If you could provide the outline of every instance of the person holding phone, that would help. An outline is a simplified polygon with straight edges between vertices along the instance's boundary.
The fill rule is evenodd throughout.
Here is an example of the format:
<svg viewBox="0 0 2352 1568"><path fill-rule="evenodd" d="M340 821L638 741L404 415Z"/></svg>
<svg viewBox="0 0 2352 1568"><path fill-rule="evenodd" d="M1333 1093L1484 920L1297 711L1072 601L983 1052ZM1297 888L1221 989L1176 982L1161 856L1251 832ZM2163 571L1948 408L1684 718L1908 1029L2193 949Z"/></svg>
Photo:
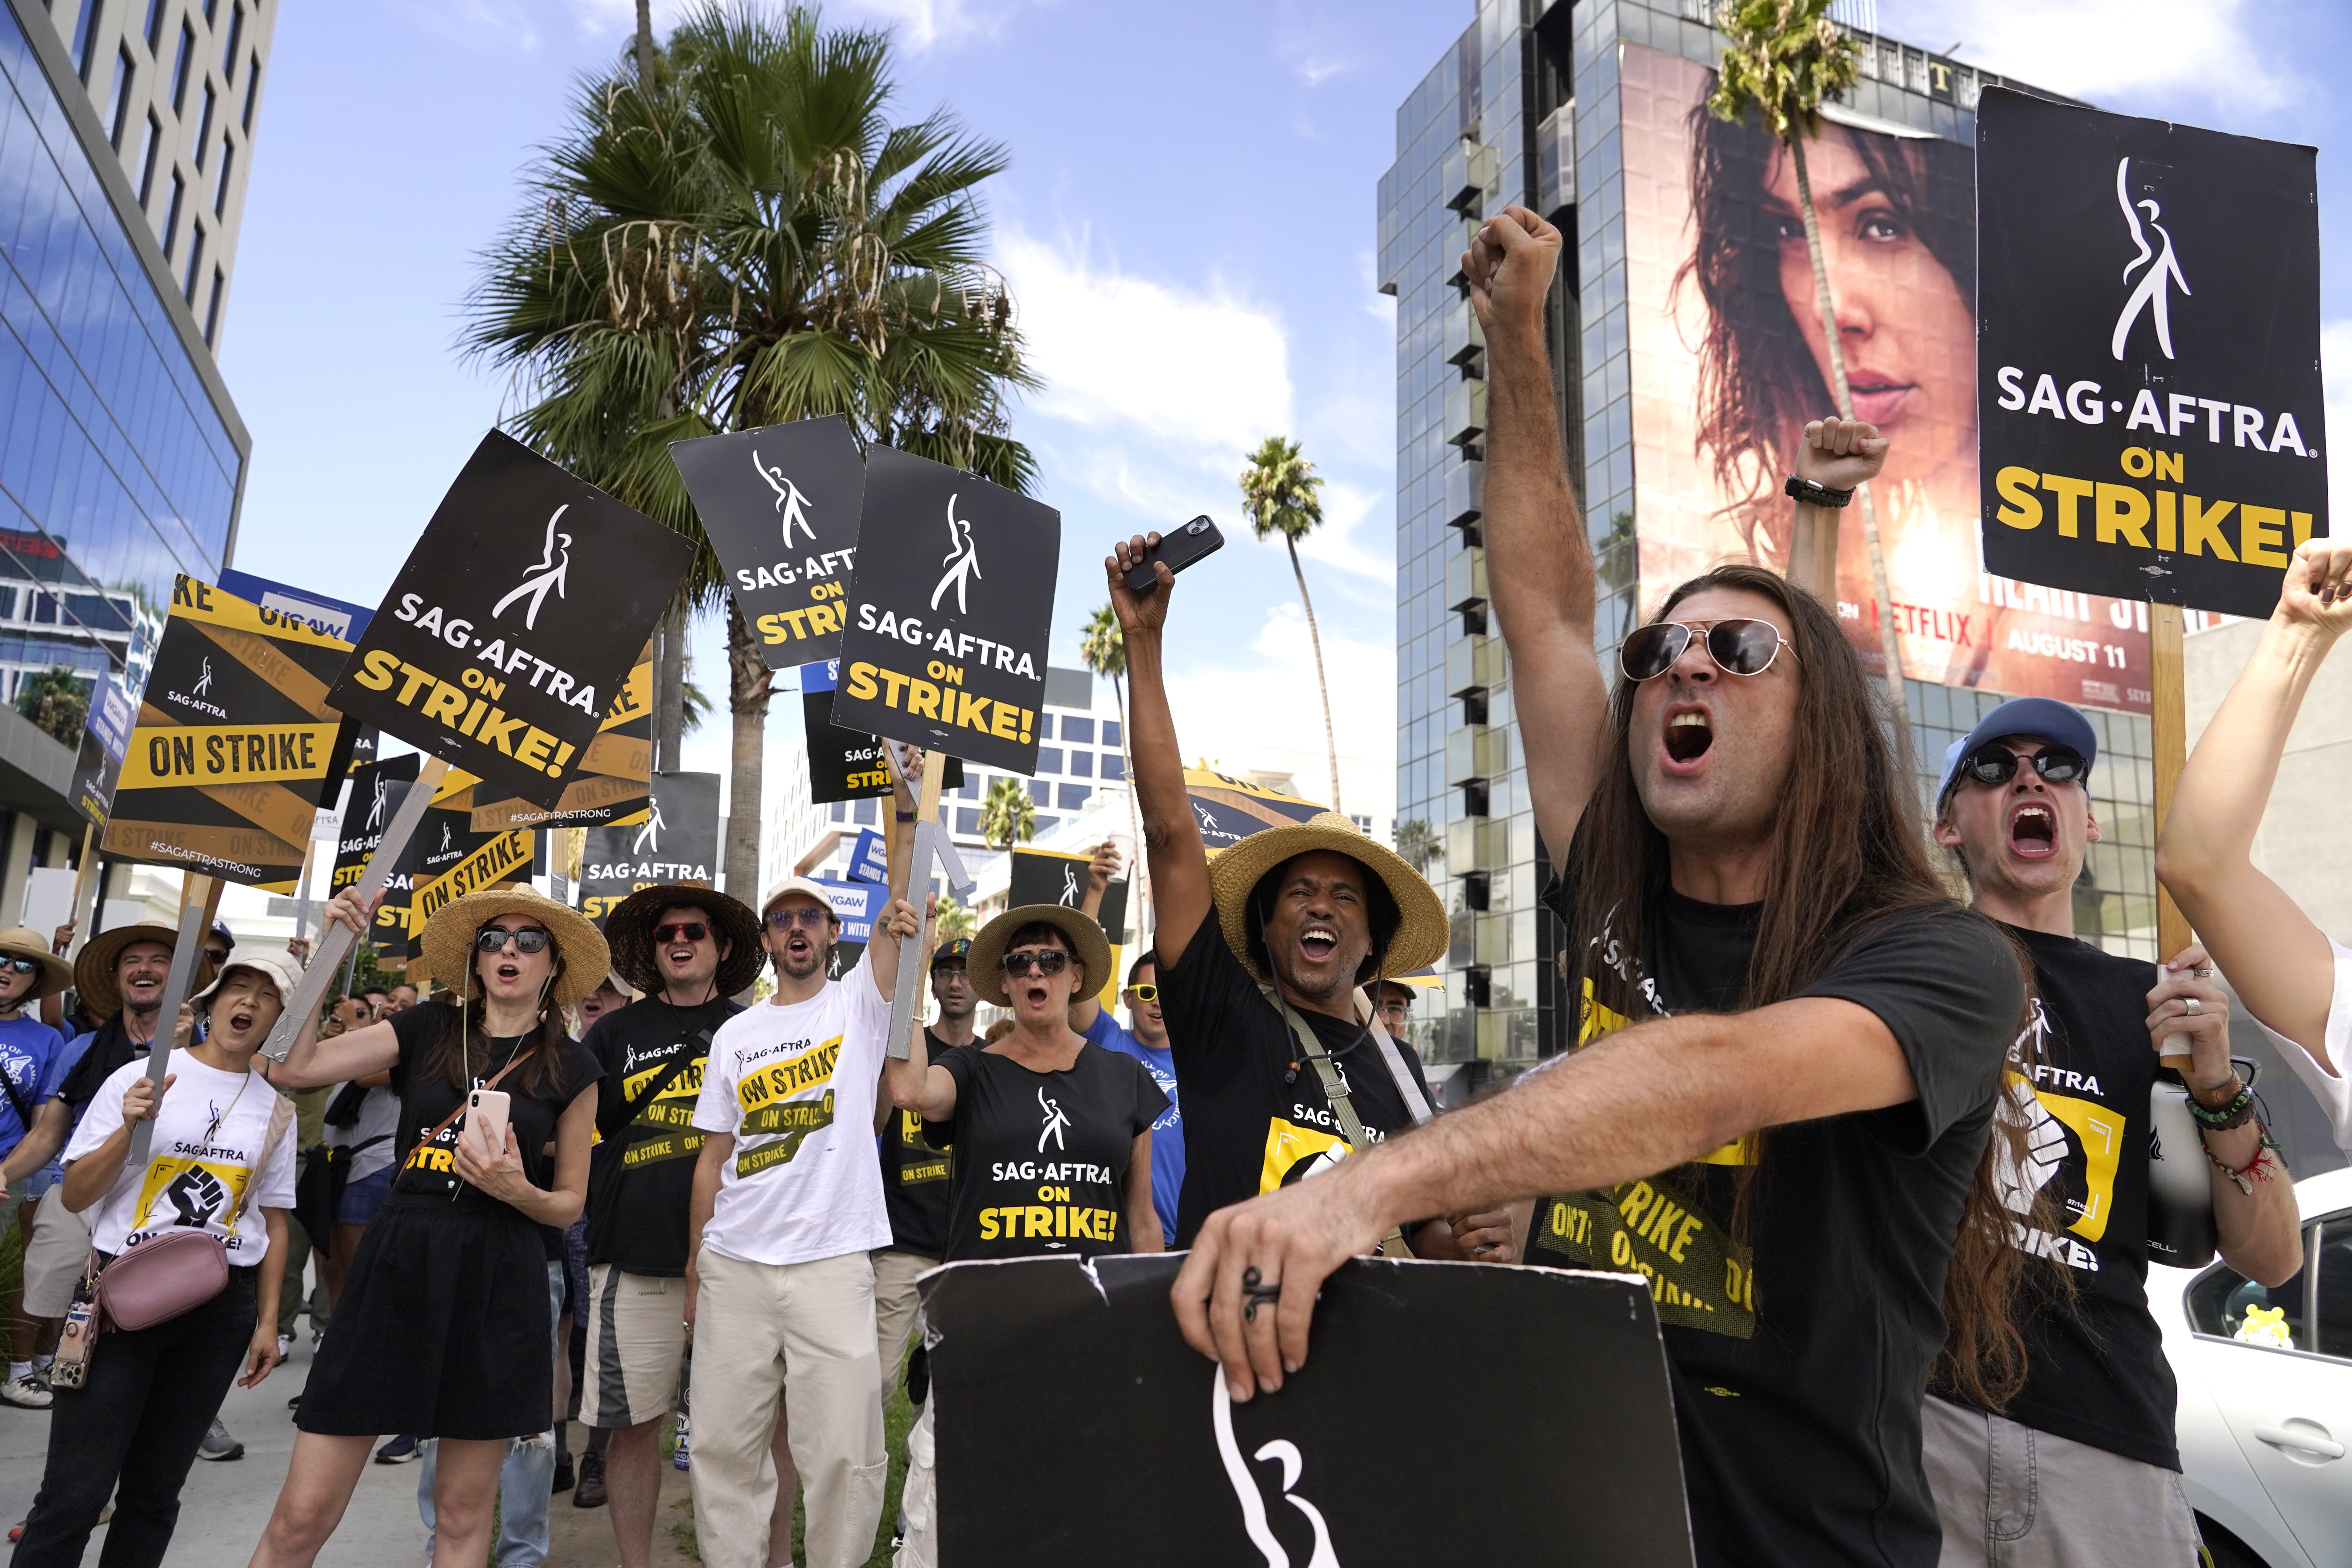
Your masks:
<svg viewBox="0 0 2352 1568"><path fill-rule="evenodd" d="M312 1563L341 1518L375 1437L391 1432L438 1438L434 1557L446 1564L481 1563L487 1559L501 1468L511 1440L546 1433L552 1405L551 1319L541 1226L565 1227L582 1213L600 1066L566 1031L562 1010L596 987L610 965L606 941L581 913L523 889L493 889L451 900L428 921L421 945L431 973L454 987L457 1003L426 1002L324 1042L306 1020L278 1078L294 1089L347 1080L387 1069L401 1101L393 1191L364 1233L296 1418L299 1429L287 1479L251 1562L258 1568ZM364 934L372 911L348 890L329 903L327 915Z"/></svg>

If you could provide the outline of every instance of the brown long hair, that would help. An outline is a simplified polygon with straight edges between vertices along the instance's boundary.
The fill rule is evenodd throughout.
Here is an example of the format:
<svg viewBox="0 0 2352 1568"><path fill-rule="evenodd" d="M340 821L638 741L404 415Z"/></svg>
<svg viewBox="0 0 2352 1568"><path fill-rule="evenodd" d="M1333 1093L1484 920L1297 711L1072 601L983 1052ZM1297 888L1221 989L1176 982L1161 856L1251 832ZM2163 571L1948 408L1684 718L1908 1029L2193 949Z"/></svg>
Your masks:
<svg viewBox="0 0 2352 1568"><path fill-rule="evenodd" d="M1739 1005L1743 1011L1790 999L1816 979L1877 921L1905 911L1943 908L1969 920L1937 880L1898 794L1914 786L1894 757L1878 684L1866 675L1833 616L1813 598L1762 567L1732 563L1685 583L1667 596L1651 620L1664 620L1684 599L1708 589L1745 590L1779 605L1789 619L1800 684L1792 732L1806 738L1806 764L1791 770L1783 790L1755 945ZM1570 848L1579 874L1568 935L1570 995L1580 1000L1589 982L1594 1001L1631 1019L1646 1016L1634 963L1669 881L1667 841L1643 807L1632 769L1629 739L1636 684L1620 676L1612 696L1610 752ZM1997 1145L1990 1139L1972 1179L1945 1284L1948 1376L1971 1400L1998 1409L2023 1384L2025 1346L2011 1312L2025 1263L2006 1240L2010 1215L1997 1189ZM1750 1133L1729 1229L1744 1241L1750 1199L1766 1163L1766 1137Z"/></svg>
<svg viewBox="0 0 2352 1568"><path fill-rule="evenodd" d="M1706 458L1723 492L1738 498L1728 509L1756 559L1785 559L1791 515L1779 490L1805 423L1834 406L1834 395L1780 288L1778 220L1761 195L1781 145L1753 121L1724 121L1710 115L1703 101L1690 111L1694 251L1675 275L1675 290L1694 282L1706 308L1706 326L1700 347L1696 451ZM1909 139L1849 130L1847 136L1878 188L1948 273L1972 312L1977 300L1973 148L1939 138Z"/></svg>
<svg viewBox="0 0 2352 1568"><path fill-rule="evenodd" d="M469 945L463 981L466 998L462 1005L446 1005L440 1030L425 1058L422 1069L426 1076L438 1075L460 1091L470 1089L474 1075L487 1079L502 1063L491 1060L486 1051L486 1001L476 969L481 955ZM516 1051L530 1053L501 1087L539 1099L559 1093L563 1086L562 1066L563 1047L569 1040L561 1009L551 1000L552 986L565 967L562 947L551 940L549 950L554 960L541 999L541 1016L537 1027L524 1037Z"/></svg>

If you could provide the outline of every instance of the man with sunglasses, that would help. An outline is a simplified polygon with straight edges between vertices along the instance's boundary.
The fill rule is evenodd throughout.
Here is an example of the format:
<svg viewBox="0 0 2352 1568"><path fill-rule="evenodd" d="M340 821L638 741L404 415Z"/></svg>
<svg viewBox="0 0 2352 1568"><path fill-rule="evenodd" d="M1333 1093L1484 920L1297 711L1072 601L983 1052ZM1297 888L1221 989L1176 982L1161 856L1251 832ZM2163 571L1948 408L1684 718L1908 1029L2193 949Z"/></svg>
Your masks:
<svg viewBox="0 0 2352 1568"><path fill-rule="evenodd" d="M2089 845L2101 837L2086 787L2098 749L2086 716L2061 701L2030 697L2000 704L1948 752L1934 833L1968 877L1973 908L2004 925L2034 963L2035 998L2011 1056L2013 1108L2022 1120L2023 1163L2001 1169L2011 1244L2072 1275L2072 1302L2045 1291L2024 1320L2025 1384L1998 1413L1940 1381L1925 1405L1925 1458L1944 1529L1943 1568L1990 1563L2126 1568L2197 1561L2197 1524L2180 1487L2174 1426L2175 1384L2147 1298L2151 1092L2159 1075L2158 1053L2190 1058L2180 1077L2193 1096L2203 1151L2165 1149L2168 1157L2207 1160L2219 1249L2231 1268L2265 1285L2293 1278L2302 1265L2294 1189L2230 1058L2228 1002L2197 945L2159 966L2106 952L2074 937L2074 895Z"/></svg>
<svg viewBox="0 0 2352 1568"><path fill-rule="evenodd" d="M919 919L902 898L888 903L858 964L838 982L827 978L840 924L822 885L793 876L771 888L761 904L762 940L775 973L775 994L725 1022L713 1040L692 1125L706 1135L694 1173L685 1309L695 1340L693 1500L703 1559L714 1568L755 1568L789 1559L791 1500L768 1458L782 1395L791 1406L788 1458L805 1490L808 1568L852 1568L866 1560L881 1514L887 1476L872 1254L892 1239L874 1132L900 937L919 931Z"/></svg>
<svg viewBox="0 0 2352 1568"><path fill-rule="evenodd" d="M650 1559L663 1459L658 1444L660 1423L670 1413L687 1349L685 1299L694 1173L704 1139L692 1127L711 1043L720 1026L743 1009L729 994L750 985L761 967L757 917L738 900L701 886L661 885L635 891L613 910L605 924L614 969L641 996L634 1005L600 1012L583 1042L604 1068L585 1214L589 1313L582 1383L582 1411L587 1425L606 1436L601 1464L583 1464L583 1488L604 1495L623 1568L644 1568ZM609 974L590 999L614 995Z"/></svg>

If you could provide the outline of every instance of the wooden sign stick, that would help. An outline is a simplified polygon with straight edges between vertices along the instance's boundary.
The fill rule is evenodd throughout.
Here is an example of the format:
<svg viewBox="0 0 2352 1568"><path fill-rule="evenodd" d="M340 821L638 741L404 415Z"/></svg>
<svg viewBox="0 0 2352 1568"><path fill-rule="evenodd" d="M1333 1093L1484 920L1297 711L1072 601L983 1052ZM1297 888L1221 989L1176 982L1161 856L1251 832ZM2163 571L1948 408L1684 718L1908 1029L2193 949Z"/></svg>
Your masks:
<svg viewBox="0 0 2352 1568"><path fill-rule="evenodd" d="M221 886L218 879L191 871L185 872L175 942L147 1060L146 1077L161 1089L168 1070L180 1006L188 999L203 952L203 942L216 910ZM144 1171L154 1125L152 1117L139 1121L132 1129L127 1169Z"/></svg>
<svg viewBox="0 0 2352 1568"><path fill-rule="evenodd" d="M944 863L952 890L963 871L937 820L947 758L941 753L927 753L911 848L903 868L898 861L895 833L885 840L893 858L887 870L891 893L914 902L929 882L935 859ZM890 1029L886 1037L886 1051L896 1059L906 1059L923 976L925 948L923 929L919 926L915 935L900 939L898 973L893 997ZM883 747L893 772L903 783L905 775L887 742Z"/></svg>
<svg viewBox="0 0 2352 1568"><path fill-rule="evenodd" d="M2156 833L2159 842L2187 755L2182 609L2178 606L2151 601L2148 607L2152 701L2151 706ZM2158 888L2158 959L2167 963L2195 941L2189 923L2160 883ZM2191 1064L2187 1034L2175 1032L2163 1041L2161 1065L2184 1070Z"/></svg>
<svg viewBox="0 0 2352 1568"><path fill-rule="evenodd" d="M449 767L446 760L428 755L422 760L417 779L404 786L404 795L353 889L363 909L372 904L383 889ZM314 1017L347 952L355 951L356 934L340 921L326 921L294 997L289 999L262 1053L283 1062L304 1019Z"/></svg>
<svg viewBox="0 0 2352 1568"><path fill-rule="evenodd" d="M95 874L99 858L95 851L95 825L86 825L77 871L74 896L68 919L75 924L76 939L70 945L75 952L89 937L81 912Z"/></svg>

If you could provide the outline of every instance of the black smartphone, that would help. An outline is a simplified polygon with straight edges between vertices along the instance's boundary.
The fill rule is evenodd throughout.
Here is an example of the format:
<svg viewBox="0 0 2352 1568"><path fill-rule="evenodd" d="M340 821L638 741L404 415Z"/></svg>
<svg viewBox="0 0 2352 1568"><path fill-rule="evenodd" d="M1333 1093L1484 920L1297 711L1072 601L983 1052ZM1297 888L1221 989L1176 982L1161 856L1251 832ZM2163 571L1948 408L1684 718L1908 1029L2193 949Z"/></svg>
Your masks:
<svg viewBox="0 0 2352 1568"><path fill-rule="evenodd" d="M1223 547L1224 537L1205 513L1161 537L1126 574L1126 582L1131 592L1150 593L1156 586L1155 563L1165 561L1172 573L1180 573Z"/></svg>

